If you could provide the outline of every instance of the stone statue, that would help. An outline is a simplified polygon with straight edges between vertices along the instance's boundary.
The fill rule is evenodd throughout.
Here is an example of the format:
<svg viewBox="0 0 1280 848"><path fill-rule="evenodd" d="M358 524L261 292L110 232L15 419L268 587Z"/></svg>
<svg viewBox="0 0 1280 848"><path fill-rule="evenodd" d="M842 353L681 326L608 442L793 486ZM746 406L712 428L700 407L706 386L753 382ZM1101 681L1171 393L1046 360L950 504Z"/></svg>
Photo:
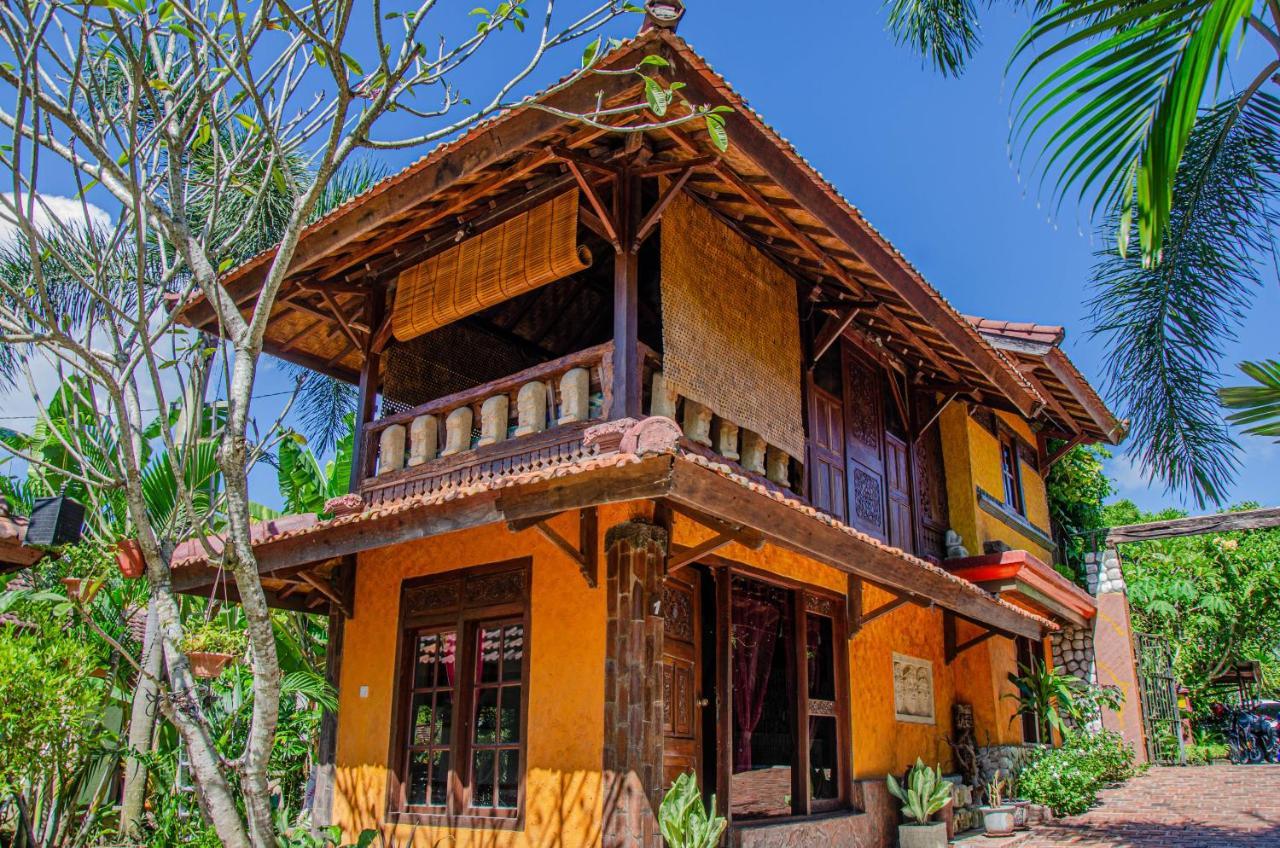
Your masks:
<svg viewBox="0 0 1280 848"><path fill-rule="evenodd" d="M481 435L476 446L485 446L494 444L505 440L507 436L509 419L509 397L505 394L499 394L486 399L481 406Z"/></svg>
<svg viewBox="0 0 1280 848"><path fill-rule="evenodd" d="M560 382L561 413L557 423L561 425L588 420L589 412L590 374L586 368L572 368L562 376Z"/></svg>
<svg viewBox="0 0 1280 848"><path fill-rule="evenodd" d="M685 436L694 442L708 447L712 445L711 434L712 414L711 410L702 404L686 398L684 404L683 420L682 425Z"/></svg>
<svg viewBox="0 0 1280 848"><path fill-rule="evenodd" d="M409 436L410 447L408 465L412 467L420 465L435 458L438 450L438 418L434 415L421 415L414 418L410 425Z"/></svg>
<svg viewBox="0 0 1280 848"><path fill-rule="evenodd" d="M968 550L963 544L963 540L959 533L952 529L947 529L945 536L946 559L964 558L970 555Z"/></svg>
<svg viewBox="0 0 1280 848"><path fill-rule="evenodd" d="M542 431L546 428L547 394L547 385L539 381L533 381L521 386L517 396L517 427L514 434L518 437Z"/></svg>
<svg viewBox="0 0 1280 848"><path fill-rule="evenodd" d="M404 425L391 425L382 431L379 442L379 453L378 474L384 474L393 473L404 468L406 431Z"/></svg>
<svg viewBox="0 0 1280 848"><path fill-rule="evenodd" d="M952 734L947 740L954 753L957 769L970 787L979 786L979 770L973 709L972 705L957 701L952 708Z"/></svg>
<svg viewBox="0 0 1280 848"><path fill-rule="evenodd" d="M441 456L453 455L470 449L470 443L473 420L473 412L469 406L464 406L450 412L446 419L446 440L445 447L441 452Z"/></svg>

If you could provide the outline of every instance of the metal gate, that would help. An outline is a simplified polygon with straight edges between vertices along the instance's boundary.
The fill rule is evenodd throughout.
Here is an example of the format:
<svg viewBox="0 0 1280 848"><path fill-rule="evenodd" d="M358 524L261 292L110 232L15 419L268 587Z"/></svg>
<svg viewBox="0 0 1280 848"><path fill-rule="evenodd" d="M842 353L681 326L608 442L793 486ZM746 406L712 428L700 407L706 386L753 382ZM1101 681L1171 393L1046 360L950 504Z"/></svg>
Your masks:
<svg viewBox="0 0 1280 848"><path fill-rule="evenodd" d="M1185 764L1185 754L1182 736L1182 726L1177 697L1177 685L1172 666L1173 654L1168 639L1153 634L1135 633L1135 647L1148 761L1165 764Z"/></svg>

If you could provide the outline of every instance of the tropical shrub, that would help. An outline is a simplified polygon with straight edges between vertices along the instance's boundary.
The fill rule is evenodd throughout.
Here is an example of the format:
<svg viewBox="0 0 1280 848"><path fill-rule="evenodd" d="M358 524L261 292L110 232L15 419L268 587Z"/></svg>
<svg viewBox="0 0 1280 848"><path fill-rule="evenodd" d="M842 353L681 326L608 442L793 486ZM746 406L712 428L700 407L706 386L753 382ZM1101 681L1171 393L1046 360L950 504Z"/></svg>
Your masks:
<svg viewBox="0 0 1280 848"><path fill-rule="evenodd" d="M1087 811L1096 802L1098 790L1108 784L1126 780L1135 773L1133 752L1117 732L1107 731L1096 732L1068 731L1062 747L1044 751L1023 768L1019 777L1021 796L1032 802L1051 806L1058 815L1076 815Z"/></svg>
<svg viewBox="0 0 1280 848"><path fill-rule="evenodd" d="M892 774L886 777L889 793L903 803L903 813L918 824L925 824L933 814L944 808L951 798L951 785L943 780L941 770L929 767L918 757L916 763L909 772L905 781L905 788Z"/></svg>
<svg viewBox="0 0 1280 848"><path fill-rule="evenodd" d="M197 619L186 624L181 650L188 653L214 653L238 656L245 650L247 638L242 630L234 630L216 619L201 621Z"/></svg>
<svg viewBox="0 0 1280 848"><path fill-rule="evenodd" d="M659 822L661 834L668 848L712 848L717 845L727 825L727 820L715 813L715 796L711 796L710 809L704 807L694 774L687 772L677 777L661 802L659 810Z"/></svg>

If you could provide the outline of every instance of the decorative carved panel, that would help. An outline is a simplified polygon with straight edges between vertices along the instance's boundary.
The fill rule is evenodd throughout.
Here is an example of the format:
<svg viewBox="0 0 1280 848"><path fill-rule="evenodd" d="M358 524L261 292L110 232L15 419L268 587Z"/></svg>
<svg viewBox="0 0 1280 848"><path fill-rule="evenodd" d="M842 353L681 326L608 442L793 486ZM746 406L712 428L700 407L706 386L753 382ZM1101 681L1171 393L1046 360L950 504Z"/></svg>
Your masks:
<svg viewBox="0 0 1280 848"><path fill-rule="evenodd" d="M814 699L808 699L808 715L821 717L826 716L833 717L837 717L837 706L835 701Z"/></svg>
<svg viewBox="0 0 1280 848"><path fill-rule="evenodd" d="M893 671L895 716L898 721L913 723L935 724L934 681L932 663L925 659L893 653Z"/></svg>
<svg viewBox="0 0 1280 848"><path fill-rule="evenodd" d="M692 594L688 589L668 583L663 589L663 601L662 606L665 623L664 637L690 642L694 641L693 607Z"/></svg>
<svg viewBox="0 0 1280 848"><path fill-rule="evenodd" d="M434 583L406 589L404 593L404 614L409 617L424 616L457 609L460 601L462 582L459 580L442 583Z"/></svg>
<svg viewBox="0 0 1280 848"><path fill-rule="evenodd" d="M672 701L674 670L673 666L665 663L662 668L663 712L663 730L665 734L672 734L674 724L672 719L673 707Z"/></svg>
<svg viewBox="0 0 1280 848"><path fill-rule="evenodd" d="M883 504L883 491L880 479L876 476L867 472L860 467L855 466L852 472L854 507L854 513L860 524L882 531L884 527Z"/></svg>
<svg viewBox="0 0 1280 848"><path fill-rule="evenodd" d="M525 588L525 572L521 570L472 577L467 580L464 593L464 602L469 606L481 606L513 602L522 599Z"/></svg>
<svg viewBox="0 0 1280 848"><path fill-rule="evenodd" d="M823 595L806 594L804 596L804 602L806 611L820 615L834 618L838 610L838 602L833 598Z"/></svg>
<svg viewBox="0 0 1280 848"><path fill-rule="evenodd" d="M847 430L850 436L862 446L878 455L882 436L880 383L877 372L851 357L847 366Z"/></svg>

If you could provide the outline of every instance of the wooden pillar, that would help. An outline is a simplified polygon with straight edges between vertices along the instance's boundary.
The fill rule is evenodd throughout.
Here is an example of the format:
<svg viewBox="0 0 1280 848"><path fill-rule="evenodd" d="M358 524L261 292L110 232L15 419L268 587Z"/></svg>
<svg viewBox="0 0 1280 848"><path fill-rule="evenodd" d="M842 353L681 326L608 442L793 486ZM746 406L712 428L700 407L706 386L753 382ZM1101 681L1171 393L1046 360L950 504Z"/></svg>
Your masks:
<svg viewBox="0 0 1280 848"><path fill-rule="evenodd" d="M374 419L381 367L381 349L374 349L374 341L385 314L385 291L380 287L374 287L365 303L365 323L371 329L363 350L364 361L359 380L349 487L349 492L357 492L361 483L371 472L371 446L365 436L364 426Z"/></svg>
<svg viewBox="0 0 1280 848"><path fill-rule="evenodd" d="M612 527L606 534L607 575L606 580L607 625L605 671L604 750L603 755L604 793L602 840L603 848L661 848L656 812L663 788L663 697L662 684L663 620L660 608L668 536L665 528L633 520Z"/></svg>
<svg viewBox="0 0 1280 848"><path fill-rule="evenodd" d="M638 346L638 253L633 249L639 215L640 180L627 170L618 178L615 212L619 249L615 257L614 282L614 337L612 403L609 418L642 417L642 374Z"/></svg>

